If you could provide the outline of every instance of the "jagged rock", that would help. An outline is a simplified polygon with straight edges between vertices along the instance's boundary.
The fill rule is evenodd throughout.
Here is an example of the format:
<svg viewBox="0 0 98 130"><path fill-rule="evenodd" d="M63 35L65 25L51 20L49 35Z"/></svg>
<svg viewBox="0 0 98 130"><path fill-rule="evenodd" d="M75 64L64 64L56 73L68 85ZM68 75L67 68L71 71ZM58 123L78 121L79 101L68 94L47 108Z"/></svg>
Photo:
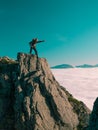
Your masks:
<svg viewBox="0 0 98 130"><path fill-rule="evenodd" d="M97 97L94 103L93 109L90 117L89 126L88 130L98 130L98 97Z"/></svg>
<svg viewBox="0 0 98 130"><path fill-rule="evenodd" d="M55 79L46 60L42 58L37 59L36 55L25 54L23 53L18 53L17 60L12 63L10 59L10 64L6 61L5 64L0 63L0 104L1 102L0 109L0 129L15 130L81 130L86 129L88 125L88 121L90 112L85 105L81 102L80 102L73 98L71 94L70 94L62 87L59 84Z"/></svg>
<svg viewBox="0 0 98 130"><path fill-rule="evenodd" d="M88 126L89 117L90 115L90 111L84 103L75 99L68 91L64 90L64 89L62 86L62 88L65 92L67 94L69 102L70 102L73 107L74 112L77 114L79 122L78 126L78 130L87 130Z"/></svg>
<svg viewBox="0 0 98 130"><path fill-rule="evenodd" d="M10 130L14 129L14 111L13 107L14 103L14 85L13 81L12 72L14 72L16 70L17 66L17 62L5 57L1 58L0 59L0 129L2 130L2 129L6 130Z"/></svg>

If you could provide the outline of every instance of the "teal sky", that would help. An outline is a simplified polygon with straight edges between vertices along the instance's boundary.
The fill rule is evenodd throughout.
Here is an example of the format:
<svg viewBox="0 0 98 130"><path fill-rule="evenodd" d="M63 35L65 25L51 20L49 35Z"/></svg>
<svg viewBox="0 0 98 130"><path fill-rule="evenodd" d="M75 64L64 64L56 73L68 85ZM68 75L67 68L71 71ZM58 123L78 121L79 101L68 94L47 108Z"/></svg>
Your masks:
<svg viewBox="0 0 98 130"><path fill-rule="evenodd" d="M29 46L28 42L32 40L32 38L36 37L40 40L45 40L46 42L38 44L37 46L38 54L39 52L39 57L43 57L47 59L50 65L51 66L64 63L68 63L74 65L85 64L83 63L92 64L97 64L98 62L98 0L0 0L0 56L8 56L12 58L16 59L17 53L18 52L24 52L28 53L29 51Z"/></svg>

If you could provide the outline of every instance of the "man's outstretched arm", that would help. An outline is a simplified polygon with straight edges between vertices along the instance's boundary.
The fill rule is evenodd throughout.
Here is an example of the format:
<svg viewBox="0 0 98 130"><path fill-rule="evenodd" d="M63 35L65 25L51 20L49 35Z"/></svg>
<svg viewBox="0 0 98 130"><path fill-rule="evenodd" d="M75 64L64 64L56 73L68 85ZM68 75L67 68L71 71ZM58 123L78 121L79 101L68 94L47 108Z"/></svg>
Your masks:
<svg viewBox="0 0 98 130"><path fill-rule="evenodd" d="M44 42L46 41L44 40L40 40L42 41L37 41L37 43Z"/></svg>

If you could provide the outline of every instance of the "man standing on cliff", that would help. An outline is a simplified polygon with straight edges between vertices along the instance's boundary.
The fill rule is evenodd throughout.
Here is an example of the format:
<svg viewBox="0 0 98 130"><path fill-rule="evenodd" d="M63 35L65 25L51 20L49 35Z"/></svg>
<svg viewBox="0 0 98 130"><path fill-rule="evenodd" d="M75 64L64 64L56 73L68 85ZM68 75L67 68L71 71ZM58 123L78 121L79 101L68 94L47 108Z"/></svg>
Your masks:
<svg viewBox="0 0 98 130"><path fill-rule="evenodd" d="M34 50L37 57L38 59L38 54L36 48L36 44L42 42L44 42L44 40L38 41L37 37L36 39L35 37L34 40L33 38L31 42L29 42L30 48L30 55L32 52L32 48Z"/></svg>

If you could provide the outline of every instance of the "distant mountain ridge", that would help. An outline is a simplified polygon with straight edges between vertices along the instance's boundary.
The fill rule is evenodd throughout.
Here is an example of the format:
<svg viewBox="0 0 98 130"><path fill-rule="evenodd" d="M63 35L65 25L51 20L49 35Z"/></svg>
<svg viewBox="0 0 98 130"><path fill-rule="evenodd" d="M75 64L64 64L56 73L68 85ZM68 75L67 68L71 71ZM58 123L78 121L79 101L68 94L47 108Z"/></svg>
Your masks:
<svg viewBox="0 0 98 130"><path fill-rule="evenodd" d="M68 64L60 64L62 65L57 65L50 68L55 69L62 69L65 68L63 69L70 68L74 68L72 65Z"/></svg>
<svg viewBox="0 0 98 130"><path fill-rule="evenodd" d="M75 66L77 68L93 68L98 67L98 64L94 65L84 64L83 65Z"/></svg>
<svg viewBox="0 0 98 130"><path fill-rule="evenodd" d="M62 69L75 68L94 68L98 67L98 64L94 65L86 64L81 65L73 66L69 64L62 64L54 66L53 66L50 68L55 69Z"/></svg>

